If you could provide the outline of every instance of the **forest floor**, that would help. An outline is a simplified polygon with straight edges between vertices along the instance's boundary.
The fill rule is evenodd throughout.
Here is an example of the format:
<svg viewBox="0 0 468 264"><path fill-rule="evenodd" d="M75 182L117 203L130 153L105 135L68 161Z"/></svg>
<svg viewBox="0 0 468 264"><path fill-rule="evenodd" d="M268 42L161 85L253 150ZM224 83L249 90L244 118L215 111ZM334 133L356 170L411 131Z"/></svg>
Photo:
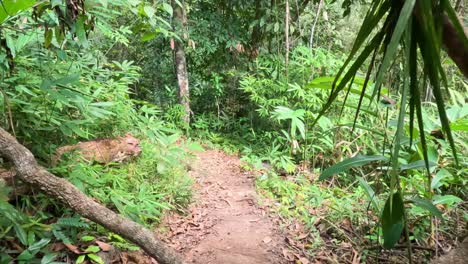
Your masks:
<svg viewBox="0 0 468 264"><path fill-rule="evenodd" d="M184 255L187 262L198 263L224 263L228 264L271 263L287 263L285 256L287 251L284 240L277 227L269 217L267 211L258 205L254 182L255 178L251 173L241 171L239 157L228 155L218 150L207 150L197 153L197 157L191 166L191 175L196 182L194 202L189 209L187 215L170 214L165 219L163 225L167 228L164 240Z"/></svg>

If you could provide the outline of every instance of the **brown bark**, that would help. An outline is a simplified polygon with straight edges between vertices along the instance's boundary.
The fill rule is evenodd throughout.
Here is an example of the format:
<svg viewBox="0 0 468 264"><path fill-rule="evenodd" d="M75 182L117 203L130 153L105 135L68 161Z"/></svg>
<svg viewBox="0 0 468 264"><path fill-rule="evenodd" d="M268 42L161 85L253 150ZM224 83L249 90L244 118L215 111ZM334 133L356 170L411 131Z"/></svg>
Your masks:
<svg viewBox="0 0 468 264"><path fill-rule="evenodd" d="M290 1L286 0L285 5L285 46L286 50L285 59L285 75L288 76L289 58L289 44L290 46L289 39L289 23L290 17L289 2Z"/></svg>
<svg viewBox="0 0 468 264"><path fill-rule="evenodd" d="M103 226L109 230L118 234L141 247L146 252L160 263L175 264L184 263L179 255L155 237L151 231L138 224L119 215L88 197L68 181L58 177L50 173L44 168L38 165L32 153L2 128L0 128L0 155L10 160L13 164L17 175L22 181L40 189L47 194L55 198L78 213L82 216Z"/></svg>
<svg viewBox="0 0 468 264"><path fill-rule="evenodd" d="M468 48L464 44L468 35L468 30L465 26L464 30L465 36L465 40L460 38L456 31L454 26L447 16L444 14L443 23L443 42L446 50L448 54L462 72L464 76L468 78ZM463 22L460 23L463 25Z"/></svg>
<svg viewBox="0 0 468 264"><path fill-rule="evenodd" d="M468 35L468 28L464 27L464 36L459 36L456 31L454 26L446 14L443 14L442 37L442 42L447 53L457 66L464 75L466 77L468 77L468 60L465 58L468 58L468 47L464 44ZM418 23L422 23L422 19L418 5L416 5L413 14L418 22ZM463 22L460 18L459 20L461 25L464 26ZM400 2L405 2L402 0L400 0Z"/></svg>
<svg viewBox="0 0 468 264"><path fill-rule="evenodd" d="M183 8L184 6L184 1L181 0L182 7L178 5L175 1L172 1L174 25L174 31L178 32L180 40L175 40L174 47L174 53L175 63L179 89L179 103L184 106L185 112L183 120L186 124L189 124L191 111L190 106L189 86L185 52L183 42L182 40L187 38L186 26L187 22L185 12Z"/></svg>

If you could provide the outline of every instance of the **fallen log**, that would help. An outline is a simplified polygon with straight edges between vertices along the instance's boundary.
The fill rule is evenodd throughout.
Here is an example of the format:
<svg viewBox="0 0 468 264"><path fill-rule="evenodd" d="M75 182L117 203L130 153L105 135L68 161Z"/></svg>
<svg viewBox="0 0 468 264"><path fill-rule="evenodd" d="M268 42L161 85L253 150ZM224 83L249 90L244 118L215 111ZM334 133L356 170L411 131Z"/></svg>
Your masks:
<svg viewBox="0 0 468 264"><path fill-rule="evenodd" d="M184 263L181 257L172 249L166 246L163 242L156 238L152 232L144 227L134 222L119 215L88 197L72 184L66 180L53 175L44 168L38 165L32 153L12 136L2 128L0 128L0 155L12 162L16 173L16 177L51 196L55 198L82 216L101 225L111 231L118 234L139 246L149 255L157 260L160 264L180 264Z"/></svg>

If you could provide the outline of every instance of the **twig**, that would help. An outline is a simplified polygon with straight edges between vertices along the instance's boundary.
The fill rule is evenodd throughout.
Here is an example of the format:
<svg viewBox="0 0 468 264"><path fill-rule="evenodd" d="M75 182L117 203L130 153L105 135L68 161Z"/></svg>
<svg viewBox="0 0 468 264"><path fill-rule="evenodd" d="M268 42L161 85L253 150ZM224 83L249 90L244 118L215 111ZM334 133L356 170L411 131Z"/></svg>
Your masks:
<svg viewBox="0 0 468 264"><path fill-rule="evenodd" d="M8 114L7 121L10 125L11 130L13 135L15 138L17 137L16 134L13 121L11 109L11 105L10 105L8 97L6 93L3 89L0 88L0 92L3 94L5 106L6 109Z"/></svg>
<svg viewBox="0 0 468 264"><path fill-rule="evenodd" d="M413 245L411 247L412 249L416 249L430 251L435 252L435 249L428 247ZM366 248L364 249L370 250L383 249L380 245L378 246L374 246ZM396 245L392 248L398 249L402 249L407 248L407 245Z"/></svg>
<svg viewBox="0 0 468 264"><path fill-rule="evenodd" d="M222 199L224 198L220 199L224 201L232 208L232 204L226 199Z"/></svg>

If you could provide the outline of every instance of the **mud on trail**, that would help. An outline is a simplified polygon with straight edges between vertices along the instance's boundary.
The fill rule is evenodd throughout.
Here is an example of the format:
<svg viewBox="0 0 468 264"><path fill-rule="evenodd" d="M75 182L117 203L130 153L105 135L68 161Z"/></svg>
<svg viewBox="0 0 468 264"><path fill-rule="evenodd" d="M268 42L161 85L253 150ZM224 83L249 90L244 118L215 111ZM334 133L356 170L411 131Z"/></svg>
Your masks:
<svg viewBox="0 0 468 264"><path fill-rule="evenodd" d="M197 154L197 158L192 164L191 176L196 180L194 202L189 210L189 214L185 216L173 214L167 216L163 224L167 229L165 240L177 250L183 254L187 262L198 263L254 264L261 263L289 263L283 258L284 240L275 226L268 217L266 212L257 205L257 197L254 184L254 176L247 172L241 172L240 163L238 157L230 156L219 150L207 150Z"/></svg>

